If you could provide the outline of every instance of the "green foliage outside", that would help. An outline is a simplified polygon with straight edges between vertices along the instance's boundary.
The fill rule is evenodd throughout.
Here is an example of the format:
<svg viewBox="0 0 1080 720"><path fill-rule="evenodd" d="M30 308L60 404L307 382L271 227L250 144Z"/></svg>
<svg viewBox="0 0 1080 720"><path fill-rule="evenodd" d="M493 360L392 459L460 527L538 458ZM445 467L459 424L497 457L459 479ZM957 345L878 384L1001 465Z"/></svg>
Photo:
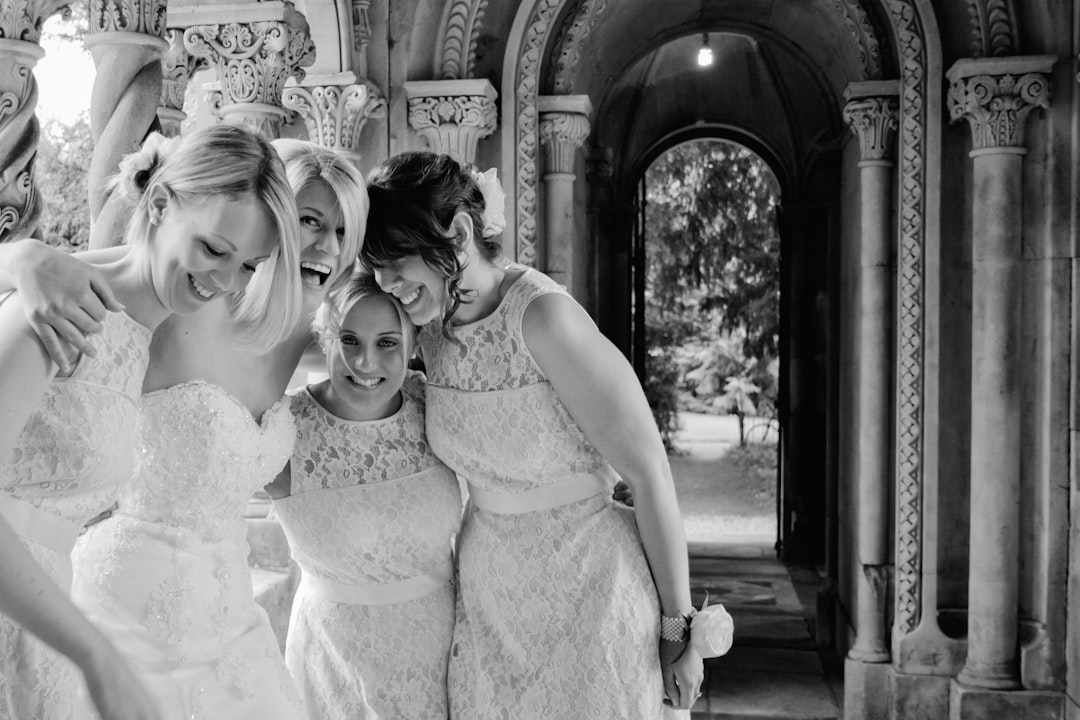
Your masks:
<svg viewBox="0 0 1080 720"><path fill-rule="evenodd" d="M739 146L720 142L697 142L674 147L658 159L646 172L646 337L649 348L646 372L646 391L666 443L674 432L678 409L736 415L740 421L741 445L748 439L742 423L748 416L774 416L777 393L779 324L779 237L775 222L780 189L770 169L757 155Z"/></svg>
<svg viewBox="0 0 1080 720"><path fill-rule="evenodd" d="M34 236L67 251L85 250L89 239L90 212L88 202L87 177L93 150L93 144L87 116L83 114L71 125L50 121L43 126L35 165L35 178L42 201L42 211Z"/></svg>

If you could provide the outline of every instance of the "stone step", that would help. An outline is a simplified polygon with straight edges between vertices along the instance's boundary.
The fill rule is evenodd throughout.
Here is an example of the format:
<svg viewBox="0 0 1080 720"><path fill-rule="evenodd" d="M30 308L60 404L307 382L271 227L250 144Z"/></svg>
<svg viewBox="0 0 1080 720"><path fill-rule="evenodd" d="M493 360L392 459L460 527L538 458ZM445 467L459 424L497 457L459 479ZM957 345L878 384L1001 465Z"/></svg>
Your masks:
<svg viewBox="0 0 1080 720"><path fill-rule="evenodd" d="M293 598L300 576L300 569L294 563L284 569L272 569L253 567L251 571L254 600L268 613L271 626L278 640L280 649L284 651L286 637Z"/></svg>

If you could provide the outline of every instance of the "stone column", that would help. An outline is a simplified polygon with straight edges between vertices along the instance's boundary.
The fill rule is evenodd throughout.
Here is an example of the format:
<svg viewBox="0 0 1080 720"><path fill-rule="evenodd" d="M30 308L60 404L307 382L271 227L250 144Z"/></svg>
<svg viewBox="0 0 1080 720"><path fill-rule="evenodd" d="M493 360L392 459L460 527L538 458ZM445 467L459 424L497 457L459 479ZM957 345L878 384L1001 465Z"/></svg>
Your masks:
<svg viewBox="0 0 1080 720"><path fill-rule="evenodd" d="M577 236L574 209L575 164L577 151L589 136L590 128L589 117L592 109L589 97L585 95L538 96L537 108L539 115L539 138L545 149L546 171L543 177L545 185L545 270L551 277L567 287L573 296L581 302L586 302L587 287L584 272L584 254L574 241Z"/></svg>
<svg viewBox="0 0 1080 720"><path fill-rule="evenodd" d="M408 124L423 137L433 152L449 154L460 162L475 164L478 142L495 132L498 118L495 100L498 94L489 80L472 80L407 81L404 86L408 99Z"/></svg>
<svg viewBox="0 0 1080 720"><path fill-rule="evenodd" d="M966 687L999 690L1019 688L1017 663L1020 412L1019 353L1021 289L1020 279L1023 131L1025 119L1034 107L1049 107L1051 57L960 59L947 73L950 84L948 101L952 121L967 118L973 134L973 206L972 211L973 267L970 557L967 661L957 680Z"/></svg>
<svg viewBox="0 0 1080 720"><path fill-rule="evenodd" d="M386 102L374 85L350 72L329 76L309 76L301 83L285 86L282 106L299 114L306 126L310 140L323 146L337 150L359 165L360 155L360 135L368 118L383 117L386 113Z"/></svg>
<svg viewBox="0 0 1080 720"><path fill-rule="evenodd" d="M854 425L856 429L855 484L857 489L856 552L858 571L855 578L855 642L849 651L845 665L845 715L873 720L888 717L886 664L889 660L885 612L890 560L888 549L890 524L889 520L891 389L892 286L895 278L891 254L891 197L898 113L899 84L897 80L851 83L845 92L844 118L858 139L860 148L859 175L860 190L856 376Z"/></svg>
<svg viewBox="0 0 1080 720"><path fill-rule="evenodd" d="M37 83L31 70L45 54L39 43L41 27L47 18L64 8L70 0L0 0L0 64L7 70L0 74L0 186L0 243L27 237L33 230L40 214L40 198L33 180L33 165L36 155L40 129L35 113L38 95Z"/></svg>
<svg viewBox="0 0 1080 720"><path fill-rule="evenodd" d="M162 86L161 60L169 45L165 42L166 0L90 0L90 32L84 42L93 58L96 72L92 91L90 119L95 148L88 175L89 202L92 218L98 220L107 199L107 180L116 172L122 157L137 148L152 128L155 119Z"/></svg>
<svg viewBox="0 0 1080 720"><path fill-rule="evenodd" d="M269 1L250 4L240 9L233 4L223 8L211 6L193 8L185 20L184 45L193 56L205 58L217 68L222 94L221 116L224 121L243 124L270 138L277 138L286 112L282 105L282 96L286 81L291 76L302 82L305 75L303 68L313 63L315 49L310 37L306 19L288 2Z"/></svg>
<svg viewBox="0 0 1080 720"><path fill-rule="evenodd" d="M188 53L183 41L183 29L174 29L167 30L168 49L162 60L162 85L157 114L162 134L171 137L180 136L182 124L188 119L183 108L189 80L198 64L198 59Z"/></svg>

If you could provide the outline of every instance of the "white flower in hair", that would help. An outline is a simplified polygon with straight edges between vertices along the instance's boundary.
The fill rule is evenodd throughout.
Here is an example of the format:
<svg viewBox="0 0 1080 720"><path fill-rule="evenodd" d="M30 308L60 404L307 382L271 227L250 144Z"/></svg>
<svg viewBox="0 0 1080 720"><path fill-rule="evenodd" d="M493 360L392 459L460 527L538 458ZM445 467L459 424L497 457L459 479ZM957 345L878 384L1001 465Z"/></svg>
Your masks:
<svg viewBox="0 0 1080 720"><path fill-rule="evenodd" d="M124 156L119 163L116 183L121 191L129 198L136 201L141 197L151 174L174 149L179 143L179 138L168 138L156 132L148 135L140 149Z"/></svg>
<svg viewBox="0 0 1080 720"><path fill-rule="evenodd" d="M493 237L504 231L506 225L505 212L505 203L506 195L497 177L497 171L494 167L484 172L475 171L471 173L483 196L485 204L485 209L483 214L484 225L480 234L485 238Z"/></svg>

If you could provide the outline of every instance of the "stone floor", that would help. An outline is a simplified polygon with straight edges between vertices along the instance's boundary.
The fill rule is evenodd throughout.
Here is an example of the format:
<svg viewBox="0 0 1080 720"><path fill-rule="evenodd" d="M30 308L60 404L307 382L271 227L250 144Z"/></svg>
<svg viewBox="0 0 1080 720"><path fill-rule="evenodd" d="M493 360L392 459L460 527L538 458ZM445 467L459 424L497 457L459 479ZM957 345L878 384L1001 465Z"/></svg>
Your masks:
<svg viewBox="0 0 1080 720"><path fill-rule="evenodd" d="M735 644L729 655L706 662L706 687L692 714L693 720L830 720L842 718L840 705L843 695L838 665L821 657L814 647L813 612L820 577L813 568L786 567L776 560L772 549L768 544L748 545L695 544L691 549L691 582L696 603L709 591L710 602L722 602L735 619Z"/></svg>

